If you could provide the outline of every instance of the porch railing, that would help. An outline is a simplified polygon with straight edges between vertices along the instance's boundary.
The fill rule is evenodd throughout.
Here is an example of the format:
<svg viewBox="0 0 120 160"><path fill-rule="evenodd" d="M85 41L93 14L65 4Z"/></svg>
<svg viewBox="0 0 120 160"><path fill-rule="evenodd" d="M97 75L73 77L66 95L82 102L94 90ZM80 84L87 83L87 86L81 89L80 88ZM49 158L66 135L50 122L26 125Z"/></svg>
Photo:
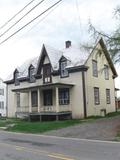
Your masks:
<svg viewBox="0 0 120 160"><path fill-rule="evenodd" d="M32 112L38 112L38 107L32 107Z"/></svg>
<svg viewBox="0 0 120 160"><path fill-rule="evenodd" d="M42 106L40 109L41 112L56 112L56 107L54 106Z"/></svg>
<svg viewBox="0 0 120 160"><path fill-rule="evenodd" d="M40 108L40 112L56 112L56 106L41 106ZM71 107L68 105L60 105L59 108L59 112L70 111L71 111ZM17 112L23 112L28 113L29 111L29 106L21 106L17 108L16 111ZM32 112L38 112L38 107L32 107L31 110L32 108Z"/></svg>
<svg viewBox="0 0 120 160"><path fill-rule="evenodd" d="M21 107L17 107L16 111L19 112L29 112L29 107L27 106L19 106Z"/></svg>

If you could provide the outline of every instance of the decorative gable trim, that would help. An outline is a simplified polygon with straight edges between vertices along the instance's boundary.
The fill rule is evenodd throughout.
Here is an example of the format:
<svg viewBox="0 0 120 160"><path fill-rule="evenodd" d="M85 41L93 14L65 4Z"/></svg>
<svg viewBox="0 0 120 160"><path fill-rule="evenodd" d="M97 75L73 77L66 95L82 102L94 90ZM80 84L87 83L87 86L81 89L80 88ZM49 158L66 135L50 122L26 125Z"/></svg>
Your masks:
<svg viewBox="0 0 120 160"><path fill-rule="evenodd" d="M112 61L110 57L110 55L103 40L103 38L100 38L100 39L96 44L94 48L92 50L89 56L88 57L88 58L84 64L86 64L88 60L96 48L99 43L101 47L106 58L111 69L113 73L113 78L116 78L118 76L116 70Z"/></svg>
<svg viewBox="0 0 120 160"><path fill-rule="evenodd" d="M108 62L113 73L113 78L116 78L118 76L115 68L113 63L111 59L108 51L104 42L102 38L99 40L99 42L103 50L105 56Z"/></svg>
<svg viewBox="0 0 120 160"><path fill-rule="evenodd" d="M36 73L35 77L39 77L37 76L41 75L41 71L43 66L43 62L44 62L46 55L48 58L51 66L52 68L51 62L48 55L44 45L44 43L41 51L41 55L38 61L37 70L36 68ZM53 71L53 68L52 69Z"/></svg>

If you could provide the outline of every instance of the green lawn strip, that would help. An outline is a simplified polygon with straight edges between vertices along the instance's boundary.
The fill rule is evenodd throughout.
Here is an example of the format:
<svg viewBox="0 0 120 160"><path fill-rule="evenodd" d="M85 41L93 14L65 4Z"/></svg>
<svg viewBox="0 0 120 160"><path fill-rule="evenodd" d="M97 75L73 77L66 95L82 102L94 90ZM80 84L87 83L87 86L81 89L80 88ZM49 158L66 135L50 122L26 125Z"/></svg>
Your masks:
<svg viewBox="0 0 120 160"><path fill-rule="evenodd" d="M113 112L109 113L104 117L108 118L106 117L112 117L120 115L120 111L116 112Z"/></svg>
<svg viewBox="0 0 120 160"><path fill-rule="evenodd" d="M63 128L79 124L89 122L91 123L98 119L105 118L109 118L120 115L120 112L113 112L108 114L104 117L98 116L92 116L88 117L85 119L73 120L57 121L41 122L29 122L24 120L13 118L0 119L0 127L7 127L7 131L21 132L30 133L42 133L47 131L54 130L61 128ZM118 136L119 137L120 137L119 133Z"/></svg>
<svg viewBox="0 0 120 160"><path fill-rule="evenodd" d="M12 124L14 124L21 121L20 119L12 118L0 118L0 127L4 127L8 126Z"/></svg>
<svg viewBox="0 0 120 160"><path fill-rule="evenodd" d="M64 121L60 121L44 122L29 122L25 121L17 122L14 126L10 127L7 128L7 131L24 132L27 133L42 133L48 131L57 129L62 128L69 127L67 126L72 126L78 124L82 123L81 122L80 120L66 120Z"/></svg>

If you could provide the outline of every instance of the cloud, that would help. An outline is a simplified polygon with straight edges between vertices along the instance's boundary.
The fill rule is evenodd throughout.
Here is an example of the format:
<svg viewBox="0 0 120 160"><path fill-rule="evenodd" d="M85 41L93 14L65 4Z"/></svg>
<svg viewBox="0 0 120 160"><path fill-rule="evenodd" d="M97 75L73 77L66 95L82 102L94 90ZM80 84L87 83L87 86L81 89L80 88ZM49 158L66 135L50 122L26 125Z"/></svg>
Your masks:
<svg viewBox="0 0 120 160"><path fill-rule="evenodd" d="M115 23L113 19L113 9L119 4L119 0L103 0L99 1L93 0L78 0L78 7L75 0L65 0L53 11L45 18L41 22L42 17L23 30L13 37L7 42L0 46L0 52L2 55L0 61L0 77L6 77L15 68L26 60L32 57L40 54L40 50L43 43L46 43L54 47L59 49L64 47L64 41L71 40L75 43L79 43L83 41L88 39L88 19L90 18L94 25L99 28L103 30L110 31L115 27ZM22 0L5 0L0 2L0 13L1 17L0 22L1 25L12 16L29 2L29 0L26 1ZM18 29L23 25L27 23L28 21L36 16L42 12L46 8L51 4L58 0L51 1L47 1L22 21L1 39L3 39ZM35 1L34 5L38 3L38 0ZM32 6L25 11L28 11Z"/></svg>

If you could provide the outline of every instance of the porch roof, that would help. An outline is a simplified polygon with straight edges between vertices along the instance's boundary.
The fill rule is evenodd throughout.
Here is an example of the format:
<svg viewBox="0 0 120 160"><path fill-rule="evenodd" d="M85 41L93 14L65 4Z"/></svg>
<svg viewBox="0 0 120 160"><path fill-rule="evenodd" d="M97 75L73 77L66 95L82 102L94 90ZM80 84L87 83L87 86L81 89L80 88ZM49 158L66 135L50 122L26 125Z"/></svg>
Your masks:
<svg viewBox="0 0 120 160"><path fill-rule="evenodd" d="M43 89L48 89L52 88L57 87L61 88L62 87L70 88L74 86L75 84L61 83L53 83L49 84L50 83L41 85L34 86L30 86L22 88L20 88L12 89L13 92L26 92L30 90L33 90L38 88Z"/></svg>

